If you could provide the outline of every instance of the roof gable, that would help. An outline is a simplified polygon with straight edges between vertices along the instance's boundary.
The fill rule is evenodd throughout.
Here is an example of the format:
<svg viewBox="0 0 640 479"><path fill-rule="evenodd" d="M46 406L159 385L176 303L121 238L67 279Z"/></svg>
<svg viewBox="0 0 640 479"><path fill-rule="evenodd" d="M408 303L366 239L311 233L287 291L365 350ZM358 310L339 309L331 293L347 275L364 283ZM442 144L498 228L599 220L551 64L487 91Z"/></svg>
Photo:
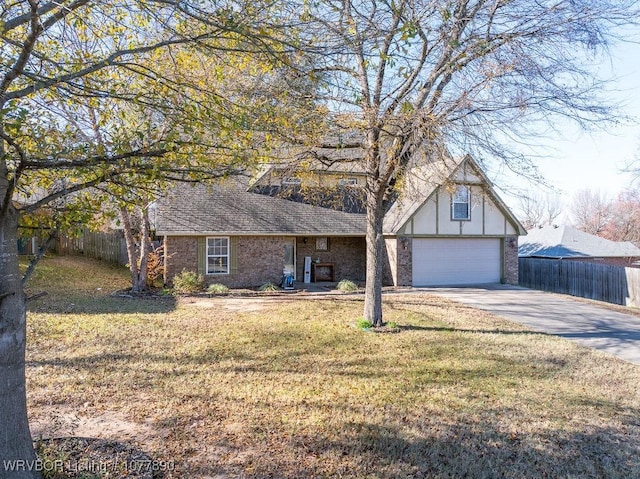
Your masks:
<svg viewBox="0 0 640 479"><path fill-rule="evenodd" d="M439 188L457 184L476 185L481 185L486 193L497 207L512 225L517 234L522 235L526 234L525 229L496 193L490 181L478 164L469 154L459 159L448 159L413 168L405 176L402 186L402 192L386 214L383 227L385 234L399 234L424 205L436 194Z"/></svg>

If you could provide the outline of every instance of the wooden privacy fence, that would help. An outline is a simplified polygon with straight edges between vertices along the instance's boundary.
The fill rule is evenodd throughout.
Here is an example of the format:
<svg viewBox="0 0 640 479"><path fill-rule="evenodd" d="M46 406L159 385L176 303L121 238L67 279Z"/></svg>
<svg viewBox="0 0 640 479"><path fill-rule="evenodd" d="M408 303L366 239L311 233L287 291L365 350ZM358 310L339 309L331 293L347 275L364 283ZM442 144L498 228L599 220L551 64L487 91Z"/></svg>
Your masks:
<svg viewBox="0 0 640 479"><path fill-rule="evenodd" d="M577 296L616 304L636 307L640 306L640 269L611 265L580 261L534 258L519 258L519 285L528 288Z"/></svg>
<svg viewBox="0 0 640 479"><path fill-rule="evenodd" d="M57 253L62 255L69 254L82 254L86 256L122 265L126 265L128 262L125 239L122 231L106 232L92 232L85 229L79 237L60 237L57 242L56 249Z"/></svg>

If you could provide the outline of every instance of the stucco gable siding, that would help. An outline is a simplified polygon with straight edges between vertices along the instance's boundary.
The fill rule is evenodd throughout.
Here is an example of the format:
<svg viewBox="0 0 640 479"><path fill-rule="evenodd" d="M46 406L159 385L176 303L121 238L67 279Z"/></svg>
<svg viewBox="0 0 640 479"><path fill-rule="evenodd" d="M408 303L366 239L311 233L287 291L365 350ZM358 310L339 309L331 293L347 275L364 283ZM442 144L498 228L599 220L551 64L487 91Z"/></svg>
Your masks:
<svg viewBox="0 0 640 479"><path fill-rule="evenodd" d="M444 162L419 168L417 173L410 172L405 187L407 188L390 209L384 221L384 234L397 234L401 232L414 235L492 235L525 234L525 230L494 191L491 184L474 160L470 156L466 156L457 163ZM451 186L455 184L469 185L471 193L471 219L462 221L451 221Z"/></svg>

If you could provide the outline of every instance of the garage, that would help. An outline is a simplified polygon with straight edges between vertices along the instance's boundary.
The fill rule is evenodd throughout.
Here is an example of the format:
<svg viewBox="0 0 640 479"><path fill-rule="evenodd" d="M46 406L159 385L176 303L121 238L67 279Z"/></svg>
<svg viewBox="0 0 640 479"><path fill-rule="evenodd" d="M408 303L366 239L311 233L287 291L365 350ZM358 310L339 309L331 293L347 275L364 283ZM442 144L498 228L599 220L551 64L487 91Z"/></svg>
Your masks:
<svg viewBox="0 0 640 479"><path fill-rule="evenodd" d="M501 240L497 238L413 238L412 256L413 286L453 285L495 283L501 281Z"/></svg>

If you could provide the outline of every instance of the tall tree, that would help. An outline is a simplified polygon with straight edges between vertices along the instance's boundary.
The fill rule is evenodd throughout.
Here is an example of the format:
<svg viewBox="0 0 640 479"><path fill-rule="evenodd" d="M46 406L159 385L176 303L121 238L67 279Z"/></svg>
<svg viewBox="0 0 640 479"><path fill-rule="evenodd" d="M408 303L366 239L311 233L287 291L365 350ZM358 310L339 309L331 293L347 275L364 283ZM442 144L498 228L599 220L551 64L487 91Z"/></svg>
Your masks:
<svg viewBox="0 0 640 479"><path fill-rule="evenodd" d="M272 41L265 27L272 16L271 2L140 0L99 1L95 0L19 0L0 4L0 226L0 449L1 467L13 465L13 470L1 470L2 478L32 478L40 475L29 467L35 458L27 421L25 379L26 301L18 262L16 234L20 223L45 219L55 229L94 219L104 198L99 192L115 193L174 180L197 181L229 174L245 164L257 144L264 146L273 123L282 98L290 99L293 95L278 83L279 76L266 60L284 54L282 43ZM283 120L293 126L306 120L302 109ZM226 76L234 68L243 75Z"/></svg>
<svg viewBox="0 0 640 479"><path fill-rule="evenodd" d="M533 166L516 148L559 117L567 117L581 124L611 119L611 112L596 94L603 85L588 68L589 61L616 36L616 27L634 21L638 2L629 0L593 2L589 0L530 1L526 0L314 0L287 1L283 9L301 33L291 38L300 48L304 66L299 67L301 74L319 78L324 89L316 98L334 114L331 127L343 132L322 146L341 149L356 148L361 152L366 173L367 239L367 265L364 316L376 326L382 325L383 217L393 189L413 165L469 152L481 160L489 155L522 172L529 173Z"/></svg>
<svg viewBox="0 0 640 479"><path fill-rule="evenodd" d="M628 189L619 194L616 199L612 201L610 211L610 218L603 231L602 236L613 241L630 241L637 245L640 245L640 191L636 189Z"/></svg>
<svg viewBox="0 0 640 479"><path fill-rule="evenodd" d="M607 228L611 219L612 211L612 202L602 191L587 189L583 189L576 192L574 196L571 211L574 225L578 229L593 235L602 235Z"/></svg>
<svg viewBox="0 0 640 479"><path fill-rule="evenodd" d="M541 227L555 224L555 222L562 213L562 204L559 195L556 194L524 193L519 198L520 213L519 218L523 225L527 230L537 227Z"/></svg>

